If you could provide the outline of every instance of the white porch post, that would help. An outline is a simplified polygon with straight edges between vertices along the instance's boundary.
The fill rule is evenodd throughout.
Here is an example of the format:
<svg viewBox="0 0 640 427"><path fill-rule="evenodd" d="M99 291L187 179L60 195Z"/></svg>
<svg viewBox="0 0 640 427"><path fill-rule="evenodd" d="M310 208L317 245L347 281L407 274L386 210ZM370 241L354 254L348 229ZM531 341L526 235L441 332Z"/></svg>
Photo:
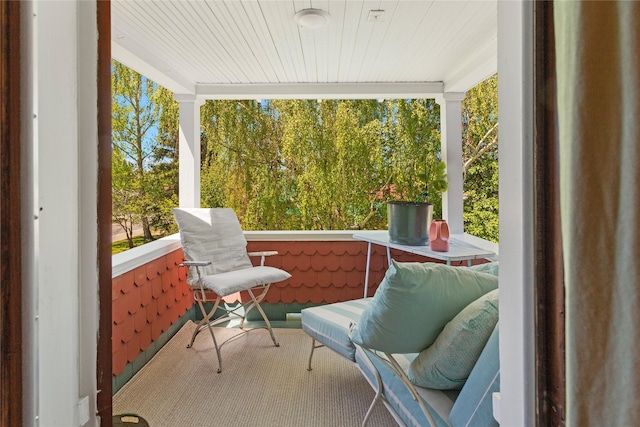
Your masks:
<svg viewBox="0 0 640 427"><path fill-rule="evenodd" d="M179 207L200 207L200 107L205 101L195 95L175 94L174 97L179 104Z"/></svg>
<svg viewBox="0 0 640 427"><path fill-rule="evenodd" d="M466 97L465 93L454 92L445 94L435 99L440 106L441 124L441 145L442 159L447 165L448 190L442 195L443 219L447 220L451 233L464 233L463 210L462 141L462 111L461 102Z"/></svg>

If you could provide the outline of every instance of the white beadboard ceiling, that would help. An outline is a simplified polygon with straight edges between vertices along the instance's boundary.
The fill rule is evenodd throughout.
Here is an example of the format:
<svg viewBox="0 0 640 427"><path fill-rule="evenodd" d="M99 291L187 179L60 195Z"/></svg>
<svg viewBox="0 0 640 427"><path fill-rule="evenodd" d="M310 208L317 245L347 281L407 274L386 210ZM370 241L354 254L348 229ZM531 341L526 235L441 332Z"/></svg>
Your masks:
<svg viewBox="0 0 640 427"><path fill-rule="evenodd" d="M197 95L210 99L249 98L363 98L433 96L447 92L464 92L497 71L497 1L361 0L178 0L112 0L112 54L114 58L178 94ZM294 18L296 12L307 8L321 9L329 13L328 25L315 29L299 27ZM370 11L384 11L375 23L368 20Z"/></svg>

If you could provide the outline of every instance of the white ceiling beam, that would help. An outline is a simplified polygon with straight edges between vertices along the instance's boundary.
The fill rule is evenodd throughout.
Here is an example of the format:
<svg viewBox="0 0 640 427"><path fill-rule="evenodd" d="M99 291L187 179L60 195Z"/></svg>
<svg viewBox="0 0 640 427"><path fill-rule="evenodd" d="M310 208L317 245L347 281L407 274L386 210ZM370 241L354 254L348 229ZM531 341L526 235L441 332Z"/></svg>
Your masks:
<svg viewBox="0 0 640 427"><path fill-rule="evenodd" d="M111 47L112 58L116 60L122 64L146 77L156 83L175 93L191 94L195 94L196 86L185 78L172 71L170 66L166 65L162 70L156 65L162 62L157 57L149 58L151 55L148 51L144 54L147 60L117 43L112 40Z"/></svg>
<svg viewBox="0 0 640 427"><path fill-rule="evenodd" d="M425 82L421 83L322 83L318 84L312 83L288 84L205 84L197 85L196 95L200 96L205 99L217 100L232 99L392 99L415 98L434 98L443 93L444 86L442 82Z"/></svg>
<svg viewBox="0 0 640 427"><path fill-rule="evenodd" d="M446 79L445 83L445 92L466 92L493 75L497 72L497 37L487 43L480 49L476 50L473 54L469 55L465 58L460 60L460 64L453 72L448 73L451 77Z"/></svg>

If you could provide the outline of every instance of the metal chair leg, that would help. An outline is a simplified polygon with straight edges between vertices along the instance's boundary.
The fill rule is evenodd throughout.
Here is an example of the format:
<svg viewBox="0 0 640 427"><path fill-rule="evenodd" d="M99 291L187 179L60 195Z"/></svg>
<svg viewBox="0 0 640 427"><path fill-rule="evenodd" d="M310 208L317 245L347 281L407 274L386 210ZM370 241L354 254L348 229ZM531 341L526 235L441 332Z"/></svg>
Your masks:
<svg viewBox="0 0 640 427"><path fill-rule="evenodd" d="M269 286L266 286L262 293L256 298L252 290L249 288L248 292L251 297L253 302L250 308L247 312L255 306L261 315L266 324L267 330L268 330L275 347L279 347L279 344L276 339L273 333L270 322L267 317L265 313L259 303L265 296Z"/></svg>
<svg viewBox="0 0 640 427"><path fill-rule="evenodd" d="M324 347L324 344L320 344L316 345L316 341L317 342L315 338L312 338L311 350L308 362L308 366L307 370L310 371L312 370L311 364L313 355L316 348Z"/></svg>

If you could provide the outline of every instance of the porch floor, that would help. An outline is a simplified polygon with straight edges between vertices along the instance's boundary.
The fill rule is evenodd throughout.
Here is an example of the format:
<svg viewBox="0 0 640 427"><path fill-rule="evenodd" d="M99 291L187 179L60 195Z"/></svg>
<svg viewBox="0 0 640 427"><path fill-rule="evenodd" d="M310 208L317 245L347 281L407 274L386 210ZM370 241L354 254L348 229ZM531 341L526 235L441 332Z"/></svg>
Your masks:
<svg viewBox="0 0 640 427"><path fill-rule="evenodd" d="M185 348L196 325L190 321L127 383L113 397L113 414L134 413L144 418L154 427L183 425L196 426L260 425L265 426L309 426L359 426L374 396L373 391L356 366L328 349L315 350L312 372L306 369L311 340L299 327L299 321L273 321L274 333L281 346L275 348L266 330L257 330L222 346L222 373L216 374L217 363L212 341L208 333L199 334L192 349ZM376 408L368 425L373 427L392 426L396 423L382 404ZM238 330L234 328L216 328L216 334L223 339Z"/></svg>

